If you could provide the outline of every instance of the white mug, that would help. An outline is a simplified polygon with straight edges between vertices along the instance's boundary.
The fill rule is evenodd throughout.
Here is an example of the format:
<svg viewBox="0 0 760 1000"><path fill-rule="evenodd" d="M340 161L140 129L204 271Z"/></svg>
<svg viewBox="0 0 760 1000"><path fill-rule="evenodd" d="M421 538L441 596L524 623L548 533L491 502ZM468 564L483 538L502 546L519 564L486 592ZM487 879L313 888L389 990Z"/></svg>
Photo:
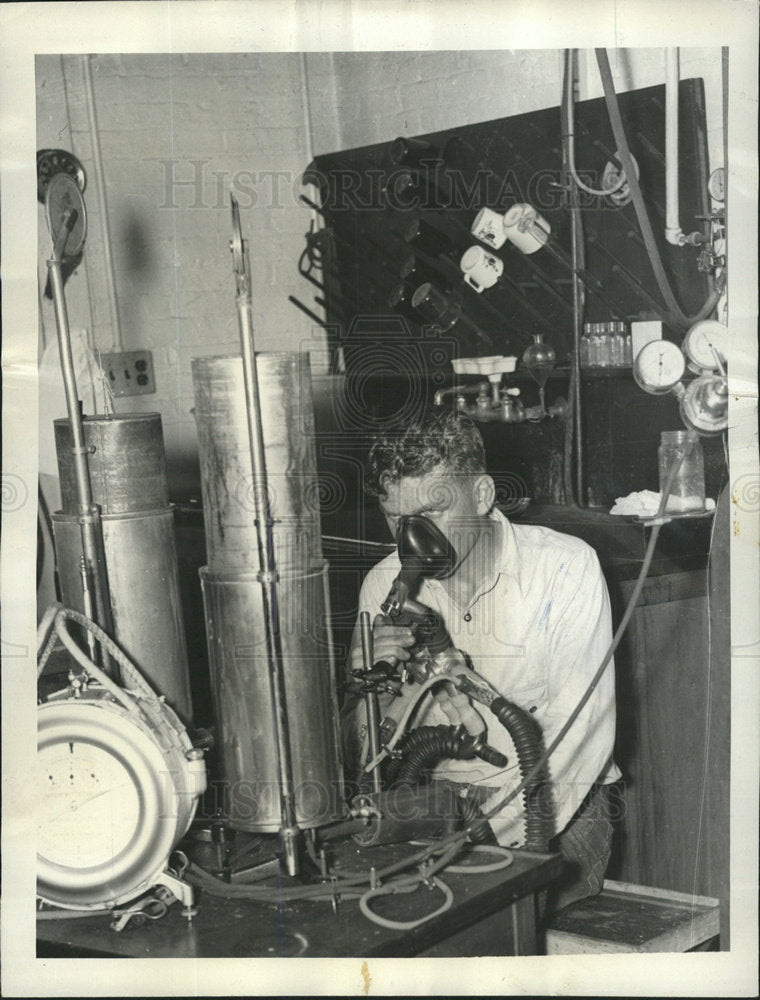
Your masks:
<svg viewBox="0 0 760 1000"><path fill-rule="evenodd" d="M471 233L479 240L498 250L506 241L503 216L499 213L489 208L482 208L478 213L471 228Z"/></svg>
<svg viewBox="0 0 760 1000"><path fill-rule="evenodd" d="M526 203L519 203L512 206L505 214L503 218L503 224L506 236L523 254L531 254L542 248L546 243L551 232L551 226L532 206Z"/></svg>
<svg viewBox="0 0 760 1000"><path fill-rule="evenodd" d="M460 259L460 267L464 276L464 281L478 293L495 285L502 273L504 266L502 260L489 252L482 247L473 245L466 250Z"/></svg>

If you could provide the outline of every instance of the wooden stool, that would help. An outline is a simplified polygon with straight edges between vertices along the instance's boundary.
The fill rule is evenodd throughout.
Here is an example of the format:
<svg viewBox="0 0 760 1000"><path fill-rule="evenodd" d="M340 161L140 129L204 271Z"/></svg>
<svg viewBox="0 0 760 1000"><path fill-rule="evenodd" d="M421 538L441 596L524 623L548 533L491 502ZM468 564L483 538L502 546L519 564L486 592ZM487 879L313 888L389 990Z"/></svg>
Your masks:
<svg viewBox="0 0 760 1000"><path fill-rule="evenodd" d="M579 901L558 912L546 930L546 954L572 954L638 952L686 952L701 946L719 934L719 903L716 899L656 888L605 880L602 892L596 896Z"/></svg>

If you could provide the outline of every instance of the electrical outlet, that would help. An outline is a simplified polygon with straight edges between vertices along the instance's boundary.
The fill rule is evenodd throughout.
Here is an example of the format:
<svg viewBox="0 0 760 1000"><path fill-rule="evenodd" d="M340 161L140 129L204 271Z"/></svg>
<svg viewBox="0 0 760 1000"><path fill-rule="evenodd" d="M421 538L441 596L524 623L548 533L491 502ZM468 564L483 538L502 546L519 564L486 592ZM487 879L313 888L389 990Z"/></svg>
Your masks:
<svg viewBox="0 0 760 1000"><path fill-rule="evenodd" d="M101 353L100 357L101 364L112 393L116 397L155 393L156 389L152 355L152 351L132 351L126 352Z"/></svg>

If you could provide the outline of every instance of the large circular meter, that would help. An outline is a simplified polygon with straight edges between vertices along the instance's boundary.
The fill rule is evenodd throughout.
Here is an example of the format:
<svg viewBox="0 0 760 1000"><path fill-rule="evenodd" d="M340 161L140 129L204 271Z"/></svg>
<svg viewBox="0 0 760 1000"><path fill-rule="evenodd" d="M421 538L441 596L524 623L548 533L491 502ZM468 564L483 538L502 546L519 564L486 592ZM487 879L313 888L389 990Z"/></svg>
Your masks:
<svg viewBox="0 0 760 1000"><path fill-rule="evenodd" d="M698 322L692 326L686 334L683 343L683 348L693 366L698 370L711 372L723 370L726 360L728 329L724 324L716 320L709 319Z"/></svg>
<svg viewBox="0 0 760 1000"><path fill-rule="evenodd" d="M633 366L634 377L640 388L651 394L664 394L673 390L683 377L686 363L680 348L674 343L664 340L654 340L644 345L636 356Z"/></svg>
<svg viewBox="0 0 760 1000"><path fill-rule="evenodd" d="M104 909L126 902L151 888L166 867L169 855L189 827L205 784L205 765L200 752L194 749L180 720L164 702L136 698L134 712L114 700L105 690L93 685L74 699L68 690L53 695L38 708L38 747L36 764L37 894L42 900L65 908Z"/></svg>

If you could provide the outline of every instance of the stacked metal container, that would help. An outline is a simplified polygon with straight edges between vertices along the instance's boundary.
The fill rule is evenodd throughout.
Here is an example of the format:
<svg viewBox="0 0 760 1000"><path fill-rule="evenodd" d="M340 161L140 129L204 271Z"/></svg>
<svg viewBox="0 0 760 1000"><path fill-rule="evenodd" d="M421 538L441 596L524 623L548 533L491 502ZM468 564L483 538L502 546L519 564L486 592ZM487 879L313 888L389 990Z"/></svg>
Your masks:
<svg viewBox="0 0 760 1000"><path fill-rule="evenodd" d="M192 369L208 563L201 570L217 737L225 787L224 819L232 827L253 832L276 832L281 826L275 717L267 661L267 647L242 358L232 356L193 359ZM343 817L343 783L339 744L337 691L329 621L328 566L322 556L313 403L308 356L294 353L265 353L256 355L269 503L273 522L268 538L275 560L287 714L297 822L304 830L320 826Z"/></svg>
<svg viewBox="0 0 760 1000"><path fill-rule="evenodd" d="M182 615L172 507L169 503L161 419L158 413L85 416L83 425L93 503L100 506L105 564L116 641L157 691L187 723L192 717L190 683ZM53 421L62 500L61 511L52 515L61 595L66 606L85 611L81 567L82 552L70 420Z"/></svg>

